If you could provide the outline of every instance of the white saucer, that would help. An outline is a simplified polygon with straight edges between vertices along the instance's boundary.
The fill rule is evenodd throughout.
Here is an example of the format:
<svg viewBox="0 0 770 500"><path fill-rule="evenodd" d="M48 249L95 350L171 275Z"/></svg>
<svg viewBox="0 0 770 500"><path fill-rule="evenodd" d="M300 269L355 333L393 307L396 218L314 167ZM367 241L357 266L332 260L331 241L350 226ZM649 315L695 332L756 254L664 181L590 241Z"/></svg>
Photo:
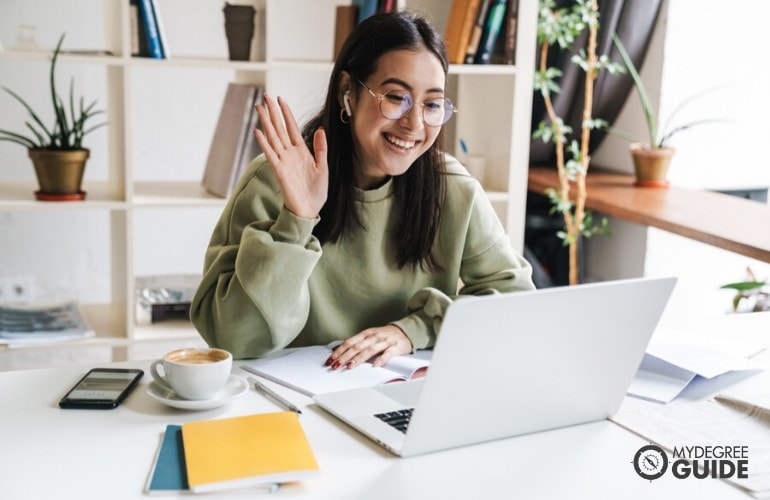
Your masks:
<svg viewBox="0 0 770 500"><path fill-rule="evenodd" d="M231 374L225 386L216 397L205 400L188 400L180 398L174 391L166 388L151 380L146 393L151 397L171 407L188 410L203 410L216 408L224 405L244 394L249 388L248 382L242 378Z"/></svg>

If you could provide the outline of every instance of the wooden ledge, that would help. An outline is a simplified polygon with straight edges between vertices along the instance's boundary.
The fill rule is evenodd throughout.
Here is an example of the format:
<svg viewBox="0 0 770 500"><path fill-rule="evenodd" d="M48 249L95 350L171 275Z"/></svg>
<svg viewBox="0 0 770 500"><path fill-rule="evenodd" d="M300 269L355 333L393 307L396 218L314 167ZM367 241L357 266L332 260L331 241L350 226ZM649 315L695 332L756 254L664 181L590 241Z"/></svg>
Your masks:
<svg viewBox="0 0 770 500"><path fill-rule="evenodd" d="M587 207L596 212L631 222L657 228L765 262L770 262L770 205L718 193L672 186L665 188L648 188L634 187L634 176L595 169L590 171L587 180ZM546 189L557 187L558 183L555 167L529 167L528 190L542 195Z"/></svg>

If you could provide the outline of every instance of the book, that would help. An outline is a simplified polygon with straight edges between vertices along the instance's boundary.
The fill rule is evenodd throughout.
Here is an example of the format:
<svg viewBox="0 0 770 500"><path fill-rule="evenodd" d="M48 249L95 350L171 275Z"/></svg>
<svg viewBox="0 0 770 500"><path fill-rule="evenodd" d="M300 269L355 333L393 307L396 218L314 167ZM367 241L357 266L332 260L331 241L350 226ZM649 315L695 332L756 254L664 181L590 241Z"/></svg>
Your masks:
<svg viewBox="0 0 770 500"><path fill-rule="evenodd" d="M226 92L213 138L210 147L202 181L203 187L211 194L224 198L229 196L238 179L239 172L244 161L244 148L253 132L252 124L256 124L254 105L257 98L262 95L262 91L255 86L249 84L229 83Z"/></svg>
<svg viewBox="0 0 770 500"><path fill-rule="evenodd" d="M131 56L142 57L149 57L149 49L147 45L147 38L139 7L139 0L130 0L129 12L131 51Z"/></svg>
<svg viewBox="0 0 770 500"><path fill-rule="evenodd" d="M243 132L243 141L236 158L236 171L233 180L232 188L235 186L252 160L262 153L261 149L254 133L254 129L259 128L259 116L255 108L256 104L264 104L264 90L261 88L256 88L254 100L250 108L250 113L248 122Z"/></svg>
<svg viewBox="0 0 770 500"><path fill-rule="evenodd" d="M148 56L152 58L161 59L164 57L157 23L152 3L152 0L138 0L139 14L139 20L144 29L145 37L149 52Z"/></svg>
<svg viewBox="0 0 770 500"><path fill-rule="evenodd" d="M144 492L150 494L165 493L176 493L188 491L189 489L186 473L184 451L182 439L181 426L177 425L167 425L165 432L161 436L161 443L155 456Z"/></svg>
<svg viewBox="0 0 770 500"><path fill-rule="evenodd" d="M454 0L450 12L444 37L450 64L461 64L464 62L467 49L473 30L477 13L481 0Z"/></svg>
<svg viewBox="0 0 770 500"><path fill-rule="evenodd" d="M82 339L95 336L95 332L90 329L81 314L76 301L57 304L21 306L0 306L0 344L4 344L11 348L43 344L54 342Z"/></svg>
<svg viewBox="0 0 770 500"><path fill-rule="evenodd" d="M487 17L490 5L498 0L481 0L477 11L471 36L466 49L465 62L467 64L473 64L480 43Z"/></svg>
<svg viewBox="0 0 770 500"><path fill-rule="evenodd" d="M398 9L397 0L379 0L378 7L378 13L388 13L397 12Z"/></svg>
<svg viewBox="0 0 770 500"><path fill-rule="evenodd" d="M335 16L335 33L333 55L333 60L336 61L338 54L347 38L356 26L358 8L354 5L342 5L336 7Z"/></svg>
<svg viewBox="0 0 770 500"><path fill-rule="evenodd" d="M167 425L165 432L161 434L160 443L152 464L144 492L149 495L169 495L190 493L189 482L188 484L182 432L182 427L178 425ZM276 490L278 486L274 482L248 490L268 493Z"/></svg>
<svg viewBox="0 0 770 500"><path fill-rule="evenodd" d="M139 32L139 17L138 6L136 0L130 0L129 10L130 44L132 57L140 55Z"/></svg>
<svg viewBox="0 0 770 500"><path fill-rule="evenodd" d="M495 0L490 6L483 32L480 40L474 60L474 64L489 64L496 43L503 25L503 21L505 17L506 5L506 0Z"/></svg>
<svg viewBox="0 0 770 500"><path fill-rule="evenodd" d="M362 21L371 16L376 14L378 9L378 0L353 0L352 4L357 7L357 24L361 23Z"/></svg>
<svg viewBox="0 0 770 500"><path fill-rule="evenodd" d="M182 424L182 437L187 478L190 490L195 493L221 491L302 480L311 477L319 472L319 467L303 429L295 412L275 412L234 417L215 420L197 421Z"/></svg>
<svg viewBox="0 0 770 500"><path fill-rule="evenodd" d="M161 47L162 57L166 59L170 57L170 53L165 29L162 16L158 4L158 0L151 0L153 15L155 19L158 35L160 42Z"/></svg>
<svg viewBox="0 0 770 500"><path fill-rule="evenodd" d="M503 42L499 44L501 48L498 52L499 56L493 60L493 63L510 65L515 64L515 55L518 19L518 0L508 0L508 4L506 12L505 27L504 34L497 38Z"/></svg>
<svg viewBox="0 0 770 500"><path fill-rule="evenodd" d="M410 380L424 375L429 366L432 351L424 350L411 355L395 357L383 367L376 367L369 362L350 369L333 370L323 365L330 354L334 343L327 346L314 346L299 348L276 357L259 359L245 363L240 368L309 396L348 389L373 386L393 382Z"/></svg>

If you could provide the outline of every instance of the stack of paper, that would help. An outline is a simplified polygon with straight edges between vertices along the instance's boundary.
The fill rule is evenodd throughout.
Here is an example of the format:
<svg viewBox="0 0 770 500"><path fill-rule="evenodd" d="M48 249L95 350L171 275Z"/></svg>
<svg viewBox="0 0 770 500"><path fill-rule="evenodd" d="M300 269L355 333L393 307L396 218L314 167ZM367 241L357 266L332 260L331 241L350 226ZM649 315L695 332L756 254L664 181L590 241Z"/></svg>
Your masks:
<svg viewBox="0 0 770 500"><path fill-rule="evenodd" d="M618 413L611 420L673 453L674 449L681 449L691 446L707 447L741 446L746 450L749 474L745 479L734 476L725 479L758 498L770 498L770 398L763 394L751 393L719 394L714 399L687 404L682 404Z"/></svg>
<svg viewBox="0 0 770 500"><path fill-rule="evenodd" d="M763 351L765 348L735 342L715 341L677 333L674 340L670 339L670 334L654 340L648 347L639 369L628 390L628 395L655 402L666 404L676 398L696 376L711 379L731 371L758 370L764 369L763 365L749 358Z"/></svg>
<svg viewBox="0 0 770 500"><path fill-rule="evenodd" d="M187 423L180 426L168 425L145 489L146 493L165 493L191 491L195 493L254 488L272 490L280 483L301 480L316 474L319 468L296 414L292 412L278 412Z"/></svg>

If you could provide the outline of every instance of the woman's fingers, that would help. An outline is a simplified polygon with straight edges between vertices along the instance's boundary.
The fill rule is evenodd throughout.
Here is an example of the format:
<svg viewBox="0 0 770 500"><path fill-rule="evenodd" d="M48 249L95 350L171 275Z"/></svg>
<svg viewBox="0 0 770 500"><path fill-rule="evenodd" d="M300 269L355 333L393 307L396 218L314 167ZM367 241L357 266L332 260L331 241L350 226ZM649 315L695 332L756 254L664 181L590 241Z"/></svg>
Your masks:
<svg viewBox="0 0 770 500"><path fill-rule="evenodd" d="M376 366L381 366L388 362L394 356L407 354L412 351L412 343L399 328L394 325L387 325L383 327L367 329L346 340L335 349L325 363L333 369L346 368L353 368L369 360Z"/></svg>
<svg viewBox="0 0 770 500"><path fill-rule="evenodd" d="M291 110L286 102L279 97L278 101L284 120L283 120L288 139L291 144L296 146L304 143L301 133Z"/></svg>

